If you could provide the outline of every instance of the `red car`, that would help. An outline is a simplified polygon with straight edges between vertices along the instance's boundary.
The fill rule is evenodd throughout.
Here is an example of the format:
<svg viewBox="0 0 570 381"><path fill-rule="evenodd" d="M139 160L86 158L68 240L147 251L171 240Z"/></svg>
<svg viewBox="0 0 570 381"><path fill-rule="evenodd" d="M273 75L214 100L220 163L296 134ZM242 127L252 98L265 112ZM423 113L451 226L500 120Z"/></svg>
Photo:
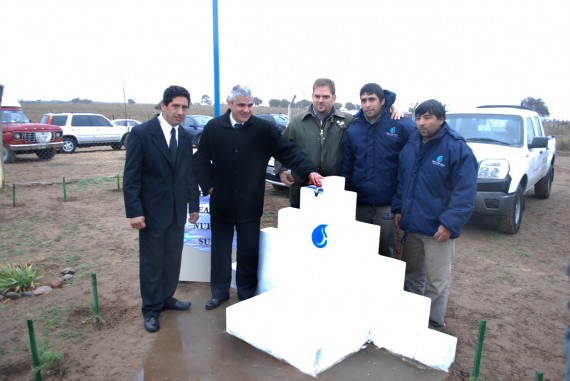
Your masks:
<svg viewBox="0 0 570 381"><path fill-rule="evenodd" d="M14 105L1 106L2 124L2 131L3 149L2 154L4 163L11 163L15 160L16 155L23 154L35 153L40 160L47 160L51 159L55 156L57 149L63 146L63 130L58 126L44 124L32 123L27 118L18 102L10 102L18 104Z"/></svg>

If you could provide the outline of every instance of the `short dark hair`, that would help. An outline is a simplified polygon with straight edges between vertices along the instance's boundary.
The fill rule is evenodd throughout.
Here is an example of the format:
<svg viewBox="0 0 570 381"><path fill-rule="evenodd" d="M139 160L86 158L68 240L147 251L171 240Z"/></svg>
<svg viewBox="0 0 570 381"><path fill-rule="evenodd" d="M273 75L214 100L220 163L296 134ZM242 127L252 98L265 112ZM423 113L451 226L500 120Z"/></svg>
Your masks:
<svg viewBox="0 0 570 381"><path fill-rule="evenodd" d="M365 93L370 94L376 94L380 101L381 100L385 98L384 92L380 85L379 85L375 83L367 83L361 88L360 92L360 96L361 96Z"/></svg>
<svg viewBox="0 0 570 381"><path fill-rule="evenodd" d="M180 96L184 97L188 99L188 104L190 105L191 103L190 92L183 87L174 85L170 86L164 91L163 96L162 103L166 106L168 106L171 101L176 97Z"/></svg>
<svg viewBox="0 0 570 381"><path fill-rule="evenodd" d="M445 122L446 113L444 105L438 101L434 99L430 99L423 102L415 108L415 116L423 115L428 113L434 115L438 119L442 119L442 117Z"/></svg>
<svg viewBox="0 0 570 381"><path fill-rule="evenodd" d="M335 84L333 80L326 78L319 78L314 82L313 87L313 92L317 87L321 87L325 86L329 88L332 94L334 95L336 91Z"/></svg>

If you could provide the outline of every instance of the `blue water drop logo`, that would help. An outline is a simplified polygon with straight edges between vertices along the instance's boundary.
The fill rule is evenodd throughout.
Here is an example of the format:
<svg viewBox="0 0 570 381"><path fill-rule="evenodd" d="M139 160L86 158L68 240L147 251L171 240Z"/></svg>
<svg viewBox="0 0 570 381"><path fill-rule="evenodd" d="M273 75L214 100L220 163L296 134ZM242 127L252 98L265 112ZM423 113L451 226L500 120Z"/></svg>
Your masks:
<svg viewBox="0 0 570 381"><path fill-rule="evenodd" d="M441 163L443 159L443 156L441 155L437 157L437 162Z"/></svg>
<svg viewBox="0 0 570 381"><path fill-rule="evenodd" d="M318 248L323 248L327 245L328 241L328 238L325 230L328 225L324 224L321 224L314 229L312 233L312 241L314 245Z"/></svg>
<svg viewBox="0 0 570 381"><path fill-rule="evenodd" d="M395 127L391 127L389 131L390 131L390 133L394 134L396 130Z"/></svg>

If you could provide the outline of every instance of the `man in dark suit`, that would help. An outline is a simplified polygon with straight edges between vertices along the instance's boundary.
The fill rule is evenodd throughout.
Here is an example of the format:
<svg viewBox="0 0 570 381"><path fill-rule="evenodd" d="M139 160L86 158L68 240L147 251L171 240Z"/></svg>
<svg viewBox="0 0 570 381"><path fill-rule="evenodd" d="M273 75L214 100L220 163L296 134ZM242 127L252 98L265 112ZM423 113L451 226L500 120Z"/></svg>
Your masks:
<svg viewBox="0 0 570 381"><path fill-rule="evenodd" d="M124 198L126 215L133 229L139 230L140 265L140 286L145 330L152 332L158 331L160 312L167 309L186 310L192 306L190 302L178 300L173 297L178 284L182 254L185 223L189 212L188 222L195 223L199 218L199 189L193 172L192 159L192 138L180 125L183 121L190 104L190 94L185 88L178 86L170 86L164 92L161 108L162 112L146 122L134 127L129 134L124 172Z"/></svg>
<svg viewBox="0 0 570 381"><path fill-rule="evenodd" d="M238 85L233 88L227 101L229 109L225 114L209 121L205 127L194 160L195 171L202 190L210 193L211 232L212 236L211 257L211 287L212 297L206 305L207 311L216 308L223 302L229 299L229 290L231 282L231 257L234 228L237 234L237 263L236 280L238 299L243 300L253 297L257 287L258 256L259 252L260 220L263 210L266 166L272 156L317 186L321 186L321 178L312 162L298 146L281 136L279 130L268 122L252 115L253 99L251 90L245 86Z"/></svg>

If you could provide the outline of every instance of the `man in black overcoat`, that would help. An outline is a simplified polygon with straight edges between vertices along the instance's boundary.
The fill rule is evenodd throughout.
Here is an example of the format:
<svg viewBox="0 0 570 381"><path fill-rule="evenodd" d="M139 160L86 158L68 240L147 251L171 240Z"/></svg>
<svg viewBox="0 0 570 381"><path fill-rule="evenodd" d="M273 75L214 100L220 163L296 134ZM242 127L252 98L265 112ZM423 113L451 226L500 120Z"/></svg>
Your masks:
<svg viewBox="0 0 570 381"><path fill-rule="evenodd" d="M205 127L194 157L195 171L202 191L210 193L211 232L212 236L211 257L211 287L212 297L206 305L207 311L216 308L223 302L229 299L229 290L232 276L231 259L234 229L237 235L237 263L236 280L238 299L243 300L253 297L258 283L258 266L260 221L263 211L265 184L265 173L268 162L272 156L316 185L320 187L322 178L311 161L298 146L281 136L279 130L268 122L252 115L253 99L251 90L245 86L238 85L233 87L227 101L229 110L223 115L210 120Z"/></svg>

